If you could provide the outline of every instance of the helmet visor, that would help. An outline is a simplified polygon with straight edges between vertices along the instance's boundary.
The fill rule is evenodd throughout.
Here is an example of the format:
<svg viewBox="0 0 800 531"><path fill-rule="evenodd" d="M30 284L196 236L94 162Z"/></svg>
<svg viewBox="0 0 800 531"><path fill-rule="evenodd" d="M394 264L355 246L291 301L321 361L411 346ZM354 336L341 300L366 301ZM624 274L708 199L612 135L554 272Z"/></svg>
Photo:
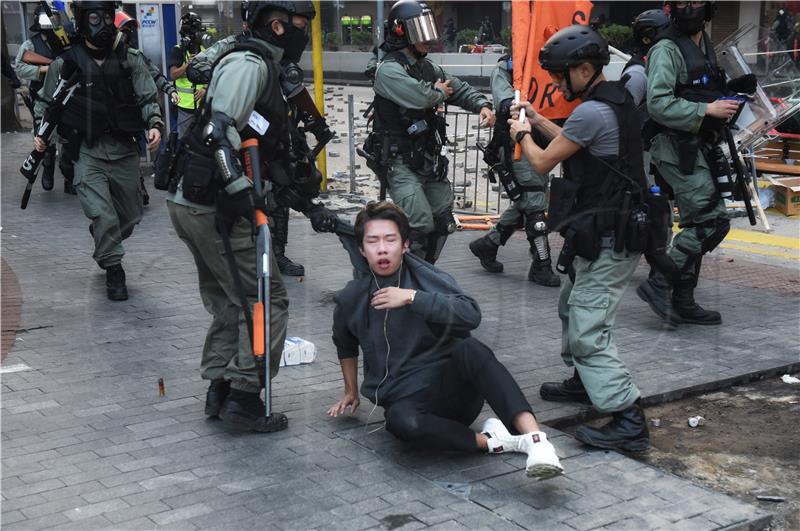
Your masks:
<svg viewBox="0 0 800 531"><path fill-rule="evenodd" d="M403 21L405 28L407 37L410 44L425 43L440 40L440 35L432 12L428 11L414 17Z"/></svg>

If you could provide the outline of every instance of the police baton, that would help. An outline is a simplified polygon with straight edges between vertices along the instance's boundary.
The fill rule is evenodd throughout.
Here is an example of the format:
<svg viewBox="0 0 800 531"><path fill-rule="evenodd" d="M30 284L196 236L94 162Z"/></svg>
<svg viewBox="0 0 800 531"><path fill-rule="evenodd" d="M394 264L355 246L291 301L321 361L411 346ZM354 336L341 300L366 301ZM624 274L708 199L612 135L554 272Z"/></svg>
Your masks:
<svg viewBox="0 0 800 531"><path fill-rule="evenodd" d="M263 370L264 378L264 384L265 422L269 422L272 413L271 394L271 379L269 358L270 352L270 284L271 272L270 267L271 235L266 214L260 208L255 208L254 212L256 228L256 250L257 300L253 308L253 351L257 369ZM256 196L262 199L263 193L260 171L258 140L253 138L242 141L242 151L246 175L253 183Z"/></svg>

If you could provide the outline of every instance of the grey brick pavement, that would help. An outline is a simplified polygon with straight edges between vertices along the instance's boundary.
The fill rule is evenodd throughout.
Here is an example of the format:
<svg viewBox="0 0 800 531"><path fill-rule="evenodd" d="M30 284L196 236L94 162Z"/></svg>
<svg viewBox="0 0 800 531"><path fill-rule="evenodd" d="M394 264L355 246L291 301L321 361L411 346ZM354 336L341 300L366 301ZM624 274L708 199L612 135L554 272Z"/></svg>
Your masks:
<svg viewBox="0 0 800 531"><path fill-rule="evenodd" d="M199 378L198 359L209 318L199 302L192 259L169 225L161 194L151 190L152 204L127 246L125 262L131 299L115 304L105 298L104 274L91 261L91 241L77 200L58 191L44 193L38 184L27 212L17 209L24 181L16 171L28 147L28 135L3 135L2 184L2 255L17 274L23 297L20 331L5 364L26 363L31 369L2 376L2 524L7 529L277 528L281 529L330 528L545 529L763 527L769 516L754 508L613 453L588 451L567 436L551 430L568 474L542 484L526 480L522 456L427 455L404 448L384 431L366 434L367 406L354 418L330 420L323 411L341 395L340 371L330 339L331 295L350 278L349 262L334 236L314 234L303 220L292 221L289 255L305 265L308 275L303 282L287 279L292 311L289 333L316 342L320 357L311 365L283 369L274 384L275 408L289 414L290 430L268 436L227 434L202 414L205 385ZM622 354L647 398L654 400L798 363L796 339L784 330L798 330L798 298L707 280L699 287L701 302L723 310L725 326L666 331L629 289L618 318L617 339ZM491 346L518 379L541 421L554 422L586 413L578 408L543 403L538 396L539 383L568 375L559 358L560 326L555 311L557 290L534 286L525 280L528 264L525 240L516 237L501 252L508 273L493 277L483 272L465 248L473 233L453 236L441 265L481 302L484 318L476 336ZM157 396L158 377L166 381L166 398ZM710 268L725 268L725 262L710 260ZM381 420L379 411L370 420L375 427ZM645 277L641 268L634 283Z"/></svg>

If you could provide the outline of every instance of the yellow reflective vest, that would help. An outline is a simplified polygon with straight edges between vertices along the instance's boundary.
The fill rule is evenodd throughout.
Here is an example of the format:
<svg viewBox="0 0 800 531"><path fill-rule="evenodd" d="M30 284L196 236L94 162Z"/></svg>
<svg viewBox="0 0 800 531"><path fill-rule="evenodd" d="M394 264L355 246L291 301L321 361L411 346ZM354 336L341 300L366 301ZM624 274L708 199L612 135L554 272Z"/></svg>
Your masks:
<svg viewBox="0 0 800 531"><path fill-rule="evenodd" d="M192 110L196 109L198 104L195 100L195 93L199 90L205 89L208 85L191 83L185 75L184 76L175 80L175 85L179 98L177 105L180 108L188 110ZM190 61L190 55L187 49L185 53L184 64L188 64ZM200 50L201 52L205 50L201 45Z"/></svg>

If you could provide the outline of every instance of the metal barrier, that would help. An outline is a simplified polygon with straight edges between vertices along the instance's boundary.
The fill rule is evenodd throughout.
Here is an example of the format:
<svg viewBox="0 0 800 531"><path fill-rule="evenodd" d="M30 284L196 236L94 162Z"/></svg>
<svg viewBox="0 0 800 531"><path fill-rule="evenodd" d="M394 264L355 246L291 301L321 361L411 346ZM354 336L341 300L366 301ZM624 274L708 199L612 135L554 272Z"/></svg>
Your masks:
<svg viewBox="0 0 800 531"><path fill-rule="evenodd" d="M479 115L463 111L446 110L444 116L446 120L449 144L448 149L450 164L449 176L451 181L455 198L455 210L462 212L499 214L508 206L509 200L505 198L499 183L492 184L486 176L487 167L480 152L477 147L478 143L488 144L492 135L492 129L478 127L480 119Z"/></svg>
<svg viewBox="0 0 800 531"><path fill-rule="evenodd" d="M481 214L500 214L510 204L499 183L491 183L486 175L487 169L480 152L475 145L479 143L488 144L492 136L492 129L478 127L480 119L479 115L464 111L447 109L444 115L447 125L448 143L447 147L449 166L448 174L455 198L454 208L457 212ZM354 108L351 95L348 99L348 146L350 153L349 175L350 179L350 193L354 193L356 188L356 164L360 164L364 161L355 155L355 143L359 141L357 136L359 127L354 126Z"/></svg>

